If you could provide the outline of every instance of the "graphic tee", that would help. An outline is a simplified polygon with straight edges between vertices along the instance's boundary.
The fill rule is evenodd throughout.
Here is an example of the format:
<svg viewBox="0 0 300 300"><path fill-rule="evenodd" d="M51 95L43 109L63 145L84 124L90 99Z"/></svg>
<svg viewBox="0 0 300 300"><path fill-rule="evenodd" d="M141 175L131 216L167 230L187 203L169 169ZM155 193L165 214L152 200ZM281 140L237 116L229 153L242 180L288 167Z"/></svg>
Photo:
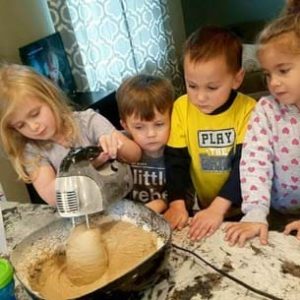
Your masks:
<svg viewBox="0 0 300 300"><path fill-rule="evenodd" d="M171 131L168 143L168 146L175 148L187 148L191 159L190 173L193 183L202 206L207 207L216 196L225 183L229 176L232 168L236 145L244 143L243 142L248 120L252 110L256 103L254 99L237 92L237 95L229 108L221 113L213 115L204 114L195 106L189 101L187 95L184 95L175 101L172 116Z"/></svg>
<svg viewBox="0 0 300 300"><path fill-rule="evenodd" d="M138 201L143 203L147 203L153 200L161 199L167 201L166 179L164 158L163 156L156 158L150 157L143 154L141 159L139 162L131 164L132 171L134 184L132 192L130 194L130 198L135 201Z"/></svg>

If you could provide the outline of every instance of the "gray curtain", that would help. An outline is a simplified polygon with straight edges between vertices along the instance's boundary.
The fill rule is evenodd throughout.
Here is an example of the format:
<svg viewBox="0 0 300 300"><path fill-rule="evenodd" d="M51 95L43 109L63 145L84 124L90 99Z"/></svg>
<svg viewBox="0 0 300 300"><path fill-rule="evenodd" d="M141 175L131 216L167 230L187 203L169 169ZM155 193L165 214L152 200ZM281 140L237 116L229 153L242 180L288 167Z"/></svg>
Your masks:
<svg viewBox="0 0 300 300"><path fill-rule="evenodd" d="M167 77L173 81L179 95L183 89L183 83L176 56L172 32L169 26L169 18L166 0L48 0L48 5L56 31L60 32L68 55L75 80L80 91L101 91L105 92L115 90L125 77L143 72Z"/></svg>

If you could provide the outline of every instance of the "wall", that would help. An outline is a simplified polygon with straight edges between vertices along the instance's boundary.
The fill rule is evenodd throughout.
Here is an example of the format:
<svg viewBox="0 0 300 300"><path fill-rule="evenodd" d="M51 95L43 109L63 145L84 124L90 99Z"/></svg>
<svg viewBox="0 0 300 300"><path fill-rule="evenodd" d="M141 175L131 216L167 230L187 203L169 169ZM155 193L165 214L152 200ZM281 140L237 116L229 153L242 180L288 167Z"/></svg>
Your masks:
<svg viewBox="0 0 300 300"><path fill-rule="evenodd" d="M18 52L19 47L41 38L54 32L54 30L51 19L50 14L46 8L47 6L47 0L0 0L0 40L2 41L0 44L0 59L9 62L20 62Z"/></svg>
<svg viewBox="0 0 300 300"><path fill-rule="evenodd" d="M9 201L25 202L29 202L29 196L25 185L22 181L18 180L17 174L16 174L9 161L3 152L3 151L0 147L0 180L6 199Z"/></svg>
<svg viewBox="0 0 300 300"><path fill-rule="evenodd" d="M286 0L181 0L182 4L186 34L188 35L201 25L206 24L210 24L224 26L246 22L266 20L274 18L282 8Z"/></svg>
<svg viewBox="0 0 300 300"><path fill-rule="evenodd" d="M45 10L47 4L46 0L0 0L0 60L3 61L16 63L20 62L18 52L18 48L33 41L43 37L54 32L54 29L52 25L50 15L46 9ZM0 147L0 181L8 201L29 202L29 197L25 185L18 178L11 165Z"/></svg>

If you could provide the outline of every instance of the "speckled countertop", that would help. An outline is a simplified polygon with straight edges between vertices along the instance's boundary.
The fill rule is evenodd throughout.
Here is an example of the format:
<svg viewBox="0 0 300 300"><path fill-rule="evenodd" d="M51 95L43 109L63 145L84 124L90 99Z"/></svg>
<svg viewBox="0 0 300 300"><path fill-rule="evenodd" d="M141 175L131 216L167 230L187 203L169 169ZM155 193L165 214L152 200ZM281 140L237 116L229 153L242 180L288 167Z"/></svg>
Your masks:
<svg viewBox="0 0 300 300"><path fill-rule="evenodd" d="M244 248L230 247L224 242L224 233L220 230L208 239L194 243L187 239L187 229L173 233L171 251L160 278L157 282L140 297L144 300L185 300L189 299L196 300L200 299L245 300L279 299L298 300L300 292L300 242L291 236L286 237L276 232L270 232L270 242L268 246L261 247L256 239ZM21 204L13 202L0 202L3 216L9 253L24 237L59 217L54 208L45 205L31 204ZM27 300L32 299L17 280L16 285L16 296L18 300ZM249 290L249 286L258 290L258 293ZM222 272L231 275L234 279L224 276ZM266 295L257 294L262 290ZM221 269L221 273L215 270L214 268Z"/></svg>
<svg viewBox="0 0 300 300"><path fill-rule="evenodd" d="M56 209L47 205L31 204L23 204L15 202L1 202L0 204L2 211L3 219L5 228L8 251L10 253L13 248L27 236L36 230L44 226L59 217L57 213L56 214ZM16 285L15 290L17 300L27 300L31 298L24 289L16 278Z"/></svg>

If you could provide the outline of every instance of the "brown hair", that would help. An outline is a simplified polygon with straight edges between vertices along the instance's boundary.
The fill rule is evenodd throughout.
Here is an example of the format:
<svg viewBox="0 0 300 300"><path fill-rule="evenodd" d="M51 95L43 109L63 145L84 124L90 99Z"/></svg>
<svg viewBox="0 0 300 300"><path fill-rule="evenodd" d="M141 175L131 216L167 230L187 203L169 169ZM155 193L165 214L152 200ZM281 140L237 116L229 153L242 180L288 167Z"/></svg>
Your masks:
<svg viewBox="0 0 300 300"><path fill-rule="evenodd" d="M287 0L287 4L281 16L270 23L262 30L258 37L257 42L260 47L270 42L276 42L281 49L292 53L299 54L300 52L300 0Z"/></svg>
<svg viewBox="0 0 300 300"><path fill-rule="evenodd" d="M171 112L175 95L172 84L167 79L152 75L140 74L124 80L117 91L116 96L120 117L125 122L127 117L134 115L141 118L143 120L149 121L153 119L155 115L155 110L161 113L165 113L168 109Z"/></svg>
<svg viewBox="0 0 300 300"><path fill-rule="evenodd" d="M200 62L207 61L220 55L224 55L228 66L229 70L235 73L241 69L242 63L242 45L240 39L234 34L228 30L224 28L213 26L200 27L200 28L191 34L185 43L183 53L183 58L188 57L190 61L196 63Z"/></svg>
<svg viewBox="0 0 300 300"><path fill-rule="evenodd" d="M11 115L16 109L22 109L26 104L26 96L35 97L49 106L53 113L58 129L65 133L66 139L71 143L78 139L78 130L74 120L72 110L68 104L65 96L58 87L53 84L49 79L39 74L29 67L13 64L3 64L0 69L0 131L1 141L4 149L11 161L19 177L28 183L33 179L27 174L25 166L30 165L36 168L41 158L37 157L32 161L27 161L24 156L26 144L30 143L36 147L47 147L51 146L43 141L30 140L11 127L9 123Z"/></svg>

